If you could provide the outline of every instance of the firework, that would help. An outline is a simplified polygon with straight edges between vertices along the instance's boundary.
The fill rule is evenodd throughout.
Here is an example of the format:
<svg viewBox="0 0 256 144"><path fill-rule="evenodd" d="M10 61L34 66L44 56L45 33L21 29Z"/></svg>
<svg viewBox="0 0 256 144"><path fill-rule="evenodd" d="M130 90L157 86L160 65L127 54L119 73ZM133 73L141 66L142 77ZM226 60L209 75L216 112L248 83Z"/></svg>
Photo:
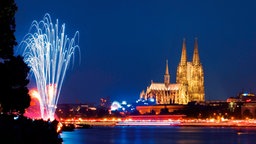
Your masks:
<svg viewBox="0 0 256 144"><path fill-rule="evenodd" d="M56 25L52 23L50 15L47 13L43 18L43 20L39 21L34 20L32 23L28 34L26 34L24 38L19 47L23 51L22 55L25 61L31 69L32 76L35 78L38 92L39 92L39 97L41 116L44 119L54 119L54 115L57 105L58 100L60 95L61 89L66 73L66 72L69 67L70 63L74 64L75 56L76 51L80 52L78 44L79 40L79 32L77 31L71 39L65 34L65 24L62 24L59 31L58 24L58 18L56 21Z"/></svg>

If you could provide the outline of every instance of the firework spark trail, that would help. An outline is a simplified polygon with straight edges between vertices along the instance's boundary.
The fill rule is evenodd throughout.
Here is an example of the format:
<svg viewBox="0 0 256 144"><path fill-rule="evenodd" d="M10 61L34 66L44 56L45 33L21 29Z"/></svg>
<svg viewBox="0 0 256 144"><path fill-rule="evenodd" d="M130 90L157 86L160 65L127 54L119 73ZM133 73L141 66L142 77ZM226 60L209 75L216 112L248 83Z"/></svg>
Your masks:
<svg viewBox="0 0 256 144"><path fill-rule="evenodd" d="M75 51L78 50L80 54L80 49L78 45L79 32L77 31L72 39L69 39L65 33L65 24L62 24L60 31L58 29L58 18L55 25L52 23L50 15L47 12L42 20L38 22L35 19L32 23L28 34L26 34L24 38L19 47L23 50L23 54L24 60L28 65L31 69L31 71L35 78L37 87L40 97L40 105L41 117L44 119L53 119L61 89L62 85L64 79L71 60L74 65L75 55Z"/></svg>

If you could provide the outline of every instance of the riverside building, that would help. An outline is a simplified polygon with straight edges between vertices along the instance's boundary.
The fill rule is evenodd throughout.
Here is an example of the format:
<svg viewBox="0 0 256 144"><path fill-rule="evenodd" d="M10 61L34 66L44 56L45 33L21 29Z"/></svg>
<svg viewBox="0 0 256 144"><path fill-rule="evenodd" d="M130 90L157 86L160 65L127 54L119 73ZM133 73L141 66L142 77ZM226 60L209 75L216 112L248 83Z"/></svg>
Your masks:
<svg viewBox="0 0 256 144"><path fill-rule="evenodd" d="M194 48L193 57L192 61L188 61L187 58L186 42L184 38L182 46L181 58L179 63L177 67L176 79L176 83L170 83L170 76L168 66L168 61L166 61L166 67L164 77L164 82L162 83L151 82L150 86L147 87L146 92L142 91L141 95L140 93L140 98L147 100L151 99L155 99L157 105L158 104L186 104L189 102L194 101L199 102L203 102L205 101L204 78L204 74L203 67L200 61L198 47L198 42L196 37L194 43Z"/></svg>

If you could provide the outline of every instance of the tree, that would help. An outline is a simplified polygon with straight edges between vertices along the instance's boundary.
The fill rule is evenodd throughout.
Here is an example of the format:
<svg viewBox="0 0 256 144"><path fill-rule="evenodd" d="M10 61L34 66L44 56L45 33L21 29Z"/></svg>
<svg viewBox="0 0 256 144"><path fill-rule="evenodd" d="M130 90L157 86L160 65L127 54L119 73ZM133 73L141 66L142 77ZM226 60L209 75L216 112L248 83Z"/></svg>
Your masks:
<svg viewBox="0 0 256 144"><path fill-rule="evenodd" d="M166 106L160 110L160 115L169 114L170 114L168 108Z"/></svg>
<svg viewBox="0 0 256 144"><path fill-rule="evenodd" d="M15 0L1 0L0 3L0 57L4 59L11 57L13 54L13 47L17 45L16 39L14 35L16 25L15 22L15 17L14 17L17 10L17 7L14 1Z"/></svg>
<svg viewBox="0 0 256 144"><path fill-rule="evenodd" d="M15 14L17 10L17 7L14 0L1 0L0 3L0 106L3 112L7 113L8 112L19 112L20 114L24 114L26 108L28 108L30 103L30 97L28 93L28 88L26 87L29 82L27 78L28 73L30 69L25 63L21 56L14 56L14 48L17 44L16 39L14 35L16 25L15 24Z"/></svg>

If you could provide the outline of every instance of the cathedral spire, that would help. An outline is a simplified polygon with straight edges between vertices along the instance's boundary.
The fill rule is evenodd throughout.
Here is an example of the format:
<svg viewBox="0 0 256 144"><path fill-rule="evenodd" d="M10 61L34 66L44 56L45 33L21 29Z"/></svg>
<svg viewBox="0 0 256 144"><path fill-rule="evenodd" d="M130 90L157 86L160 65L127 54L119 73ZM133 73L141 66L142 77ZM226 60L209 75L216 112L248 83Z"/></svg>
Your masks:
<svg viewBox="0 0 256 144"><path fill-rule="evenodd" d="M166 60L166 69L164 77L164 82L167 87L170 83L170 78L168 66L168 60Z"/></svg>
<svg viewBox="0 0 256 144"><path fill-rule="evenodd" d="M198 43L197 38L195 38L194 49L193 58L192 63L196 65L199 65L200 63L199 55L198 48Z"/></svg>
<svg viewBox="0 0 256 144"><path fill-rule="evenodd" d="M169 75L168 62L168 60L166 60L166 70L165 75Z"/></svg>
<svg viewBox="0 0 256 144"><path fill-rule="evenodd" d="M182 47L181 59L180 64L182 65L186 65L187 61L187 56L186 52L187 54L186 49L186 41L184 37Z"/></svg>

